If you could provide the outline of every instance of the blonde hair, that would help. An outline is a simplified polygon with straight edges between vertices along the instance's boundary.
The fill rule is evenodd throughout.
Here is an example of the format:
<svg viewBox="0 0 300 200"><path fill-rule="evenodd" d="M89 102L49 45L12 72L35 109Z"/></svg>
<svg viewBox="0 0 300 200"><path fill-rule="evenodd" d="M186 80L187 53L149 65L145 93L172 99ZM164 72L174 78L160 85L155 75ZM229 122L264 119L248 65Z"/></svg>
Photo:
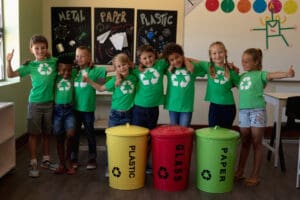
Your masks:
<svg viewBox="0 0 300 200"><path fill-rule="evenodd" d="M115 65L115 62L119 62L123 64L127 63L128 64L131 66L132 64L132 62L129 58L127 54L123 53L120 53L115 56L114 57L112 61L113 65Z"/></svg>
<svg viewBox="0 0 300 200"><path fill-rule="evenodd" d="M257 48L248 48L250 49L246 49L243 53L243 54L247 54L251 56L253 61L254 61L256 69L257 70L262 70L262 61L263 55L261 49Z"/></svg>
<svg viewBox="0 0 300 200"><path fill-rule="evenodd" d="M224 43L220 41L215 41L217 42L213 42L209 47L209 54L210 62L209 71L209 75L214 79L216 74L216 70L215 69L214 64L211 57L211 48L214 46L219 46L224 50L225 54L225 58L224 73L225 71L224 76L227 78L231 77L230 76L229 67L227 57L227 49L225 47Z"/></svg>

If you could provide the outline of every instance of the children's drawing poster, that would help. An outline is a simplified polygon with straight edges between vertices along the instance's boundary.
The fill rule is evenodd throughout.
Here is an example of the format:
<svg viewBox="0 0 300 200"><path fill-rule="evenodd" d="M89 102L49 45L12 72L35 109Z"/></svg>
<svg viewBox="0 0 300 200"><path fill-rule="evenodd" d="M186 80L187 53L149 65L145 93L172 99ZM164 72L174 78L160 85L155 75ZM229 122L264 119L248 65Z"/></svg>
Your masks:
<svg viewBox="0 0 300 200"><path fill-rule="evenodd" d="M51 10L52 35L52 52L53 56L57 57L68 56L75 57L75 53L76 47L82 45L86 46L91 47L91 8L87 7L52 7Z"/></svg>
<svg viewBox="0 0 300 200"><path fill-rule="evenodd" d="M176 42L177 22L177 11L155 10L138 10L137 13L137 38L136 36L137 41L136 43L138 48L141 45L148 44L152 46L157 53L161 53L163 49L164 45L170 42Z"/></svg>
<svg viewBox="0 0 300 200"><path fill-rule="evenodd" d="M94 62L97 64L112 64L112 58L117 54L122 52L127 54L132 61L133 59L133 54L134 22L134 9L116 8L95 8L94 25L95 23L94 32Z"/></svg>

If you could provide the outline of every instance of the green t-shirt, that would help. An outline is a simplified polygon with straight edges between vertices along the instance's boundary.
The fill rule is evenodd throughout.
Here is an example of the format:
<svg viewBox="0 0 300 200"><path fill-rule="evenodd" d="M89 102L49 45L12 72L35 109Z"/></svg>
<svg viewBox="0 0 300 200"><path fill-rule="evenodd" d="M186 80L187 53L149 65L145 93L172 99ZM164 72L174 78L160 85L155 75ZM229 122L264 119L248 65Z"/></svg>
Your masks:
<svg viewBox="0 0 300 200"><path fill-rule="evenodd" d="M160 59L155 62L153 66L149 68L147 68L142 72L139 71L138 67L136 67L133 71L134 75L139 78L138 79L138 83L135 98L135 105L141 106L144 107L155 107L163 104L164 103L163 84L163 76L165 73L169 65L164 59Z"/></svg>
<svg viewBox="0 0 300 200"><path fill-rule="evenodd" d="M114 77L108 81L105 85L107 91L109 91L113 92L111 109L122 111L126 111L133 107L134 101L137 79L134 75L130 74L126 77L126 78L122 80L121 85L117 87L115 85L116 77Z"/></svg>
<svg viewBox="0 0 300 200"><path fill-rule="evenodd" d="M192 73L188 72L185 68L179 68L181 69L175 68L175 69L173 73L167 72L168 83L167 86L167 92L165 105L165 109L170 110L168 111L183 112L193 112L194 102L194 100L195 80L197 76L204 76L204 73L202 68L196 65L194 65L194 72Z"/></svg>
<svg viewBox="0 0 300 200"><path fill-rule="evenodd" d="M94 112L96 108L95 101L96 103L96 91L92 86L85 82L82 82L82 74L87 73L89 78L94 81L96 82L101 78L105 78L106 74L106 68L104 67L97 67L95 66L91 69L88 67L85 68L80 70L75 78L74 83L75 94L74 105L75 110L85 112Z"/></svg>
<svg viewBox="0 0 300 200"><path fill-rule="evenodd" d="M201 61L199 64L202 66L205 71L207 75L207 82L205 100L216 104L225 105L231 105L235 104L234 98L233 96L232 89L234 86L238 86L239 80L239 76L237 73L230 69L229 71L230 75L227 79L224 75L225 72L223 67L215 66L214 66L216 74L214 79L209 74L209 69L211 62Z"/></svg>
<svg viewBox="0 0 300 200"><path fill-rule="evenodd" d="M71 74L71 75L70 79L63 79L61 75L58 75L56 79L55 96L55 104L71 104L73 103L74 85L74 79L77 74L77 70L73 70Z"/></svg>
<svg viewBox="0 0 300 200"><path fill-rule="evenodd" d="M32 84L32 87L29 96L29 102L34 103L43 103L53 101L54 97L54 84L57 72L56 66L57 64L57 58L51 57L41 61L32 61L27 65L23 65L17 70L21 78L27 75L30 75Z"/></svg>
<svg viewBox="0 0 300 200"><path fill-rule="evenodd" d="M267 76L268 72L264 71L248 71L250 72L243 73L240 78L239 89L239 109L244 109L265 108L266 103L265 102L263 94L263 91L267 83Z"/></svg>

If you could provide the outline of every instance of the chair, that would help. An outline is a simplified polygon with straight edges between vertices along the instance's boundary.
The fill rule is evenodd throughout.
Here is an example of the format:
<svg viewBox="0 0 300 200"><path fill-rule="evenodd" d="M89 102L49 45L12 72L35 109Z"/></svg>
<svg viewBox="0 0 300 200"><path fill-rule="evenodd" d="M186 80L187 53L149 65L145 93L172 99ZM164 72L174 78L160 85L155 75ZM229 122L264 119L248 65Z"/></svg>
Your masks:
<svg viewBox="0 0 300 200"><path fill-rule="evenodd" d="M281 136L279 144L279 158L281 169L282 172L286 171L284 156L282 144L282 138L296 139L299 138L300 134L300 122L295 121L300 119L300 96L293 96L295 97L290 97L287 99L286 106L286 110L285 114L287 118L287 122L283 122L281 125ZM274 123L272 134L270 140L270 145L273 146L276 133L276 123ZM270 160L271 158L271 151L269 150L268 152L267 159Z"/></svg>

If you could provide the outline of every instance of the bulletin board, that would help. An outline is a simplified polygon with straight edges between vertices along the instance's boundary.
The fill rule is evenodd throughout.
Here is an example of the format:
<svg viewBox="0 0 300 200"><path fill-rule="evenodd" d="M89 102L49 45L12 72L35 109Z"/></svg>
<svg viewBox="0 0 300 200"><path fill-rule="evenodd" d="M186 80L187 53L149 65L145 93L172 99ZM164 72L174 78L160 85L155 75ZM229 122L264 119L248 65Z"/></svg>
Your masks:
<svg viewBox="0 0 300 200"><path fill-rule="evenodd" d="M176 42L177 24L177 11L155 10L142 10L138 9L137 12L137 32L136 43L138 47L144 44L148 44L152 46L156 52L161 53L163 49L164 45L170 42Z"/></svg>
<svg viewBox="0 0 300 200"><path fill-rule="evenodd" d="M94 16L94 62L97 64L112 64L112 58L117 54L122 52L127 54L131 60L133 60L134 30L134 9L116 8L95 8Z"/></svg>
<svg viewBox="0 0 300 200"><path fill-rule="evenodd" d="M209 60L208 53L208 49L210 44L215 41L222 41L225 45L228 52L228 61L234 63L243 72L241 61L242 52L248 48L260 48L263 53L263 70L270 71L287 71L290 65L293 65L296 72L295 78L281 80L288 81L300 81L300 39L299 34L300 20L300 4L299 0L260 0L255 1L241 0L237 1L227 0L220 1L212 0L204 0L185 16L184 27L184 47L185 55L203 60Z"/></svg>
<svg viewBox="0 0 300 200"><path fill-rule="evenodd" d="M51 19L52 29L51 27L52 35L52 52L53 56L57 57L66 56L75 57L75 53L76 47L83 45L91 48L91 8L87 7L51 7Z"/></svg>

